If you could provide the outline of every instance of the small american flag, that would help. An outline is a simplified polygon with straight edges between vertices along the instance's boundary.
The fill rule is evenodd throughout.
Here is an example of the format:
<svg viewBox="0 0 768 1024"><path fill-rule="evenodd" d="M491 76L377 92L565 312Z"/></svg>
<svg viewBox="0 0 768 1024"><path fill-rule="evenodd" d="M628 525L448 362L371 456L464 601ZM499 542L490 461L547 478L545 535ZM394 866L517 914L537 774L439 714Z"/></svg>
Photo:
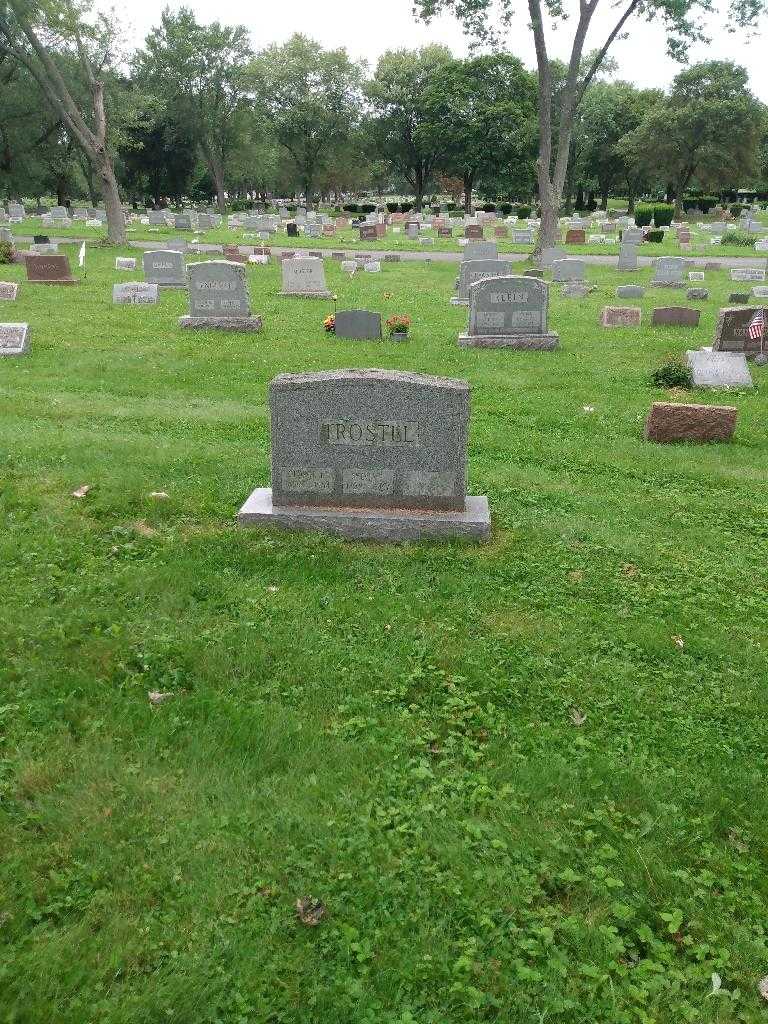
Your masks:
<svg viewBox="0 0 768 1024"><path fill-rule="evenodd" d="M757 340L762 338L765 326L764 308L760 307L752 318L747 329L747 334L750 340Z"/></svg>

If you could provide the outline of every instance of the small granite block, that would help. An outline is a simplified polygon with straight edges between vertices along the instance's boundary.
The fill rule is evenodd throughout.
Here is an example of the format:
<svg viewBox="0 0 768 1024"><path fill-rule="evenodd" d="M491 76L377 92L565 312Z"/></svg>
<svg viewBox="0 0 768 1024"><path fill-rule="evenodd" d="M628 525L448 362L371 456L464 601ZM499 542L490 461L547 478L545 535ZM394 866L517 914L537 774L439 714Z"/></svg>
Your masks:
<svg viewBox="0 0 768 1024"><path fill-rule="evenodd" d="M738 304L748 304L751 296L747 293L730 293L728 300L730 304L740 305Z"/></svg>
<svg viewBox="0 0 768 1024"><path fill-rule="evenodd" d="M258 332L262 327L262 318L258 316L232 317L223 316L219 317L203 317L183 316L178 321L179 327L187 329L218 330L237 332Z"/></svg>
<svg viewBox="0 0 768 1024"><path fill-rule="evenodd" d="M703 301L708 299L709 295L708 289L704 288L689 288L686 293L686 298L689 300L694 300Z"/></svg>
<svg viewBox="0 0 768 1024"><path fill-rule="evenodd" d="M273 525L285 529L312 532L320 532L355 540L372 540L390 542L417 540L427 537L458 537L484 541L490 537L490 513L487 496L466 496L464 511L438 511L403 509L343 508L300 506L274 507L272 500L272 489L264 487L254 490L238 513L237 520L243 526Z"/></svg>
<svg viewBox="0 0 768 1024"><path fill-rule="evenodd" d="M696 443L706 443L724 441L730 441L734 433L737 416L737 408L728 406L722 407L692 404L657 402L652 405L645 424L644 436L648 440L658 443L671 443L684 441Z"/></svg>
<svg viewBox="0 0 768 1024"><path fill-rule="evenodd" d="M645 290L643 287L635 285L623 285L617 287L616 294L618 298L642 298L645 294Z"/></svg>
<svg viewBox="0 0 768 1024"><path fill-rule="evenodd" d="M638 307L623 307L610 306L602 308L600 325L605 328L612 327L628 327L641 326L642 310Z"/></svg>

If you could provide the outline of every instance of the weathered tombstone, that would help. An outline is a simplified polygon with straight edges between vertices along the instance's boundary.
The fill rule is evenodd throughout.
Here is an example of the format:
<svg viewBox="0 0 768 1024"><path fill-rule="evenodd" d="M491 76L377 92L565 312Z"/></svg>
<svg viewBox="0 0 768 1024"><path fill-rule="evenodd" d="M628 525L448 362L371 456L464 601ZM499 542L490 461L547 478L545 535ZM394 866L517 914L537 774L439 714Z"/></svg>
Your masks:
<svg viewBox="0 0 768 1024"><path fill-rule="evenodd" d="M645 294L645 290L643 287L634 285L623 285L617 287L616 294L618 298L642 298Z"/></svg>
<svg viewBox="0 0 768 1024"><path fill-rule="evenodd" d="M736 305L749 303L750 296L749 293L734 292L729 294L729 303Z"/></svg>
<svg viewBox="0 0 768 1024"><path fill-rule="evenodd" d="M305 229L305 233L306 237L317 238L321 236L321 225L317 222L308 222Z"/></svg>
<svg viewBox="0 0 768 1024"><path fill-rule="evenodd" d="M6 242L12 245L14 241L12 231L8 228L0 227L0 242Z"/></svg>
<svg viewBox="0 0 768 1024"><path fill-rule="evenodd" d="M491 521L486 497L466 496L469 387L466 381L377 369L279 375L270 384L272 488L256 488L240 510L237 520L244 525L276 525L286 528L326 532L354 539L405 540L431 535L488 538Z"/></svg>
<svg viewBox="0 0 768 1024"><path fill-rule="evenodd" d="M655 261L654 276L651 282L651 287L684 287L683 276L685 265L685 260L681 257L660 257Z"/></svg>
<svg viewBox="0 0 768 1024"><path fill-rule="evenodd" d="M752 298L759 299L768 299L768 286L754 286L751 290L751 294Z"/></svg>
<svg viewBox="0 0 768 1024"><path fill-rule="evenodd" d="M364 310L346 310L335 313L335 334L337 338L352 340L381 340L382 335L381 324L381 314Z"/></svg>
<svg viewBox="0 0 768 1024"><path fill-rule="evenodd" d="M225 245L223 248L223 255L225 261L245 264L247 261L247 256L242 252L238 246L234 245Z"/></svg>
<svg viewBox="0 0 768 1024"><path fill-rule="evenodd" d="M688 278L689 282L701 282L705 281L705 273L702 271L690 271L688 274Z"/></svg>
<svg viewBox="0 0 768 1024"><path fill-rule="evenodd" d="M50 215L52 219L62 220L65 219L69 219L69 212L66 206L55 206L50 211Z"/></svg>
<svg viewBox="0 0 768 1024"><path fill-rule="evenodd" d="M582 245L586 243L586 231L582 228L571 228L566 232L565 239L565 244L575 244Z"/></svg>
<svg viewBox="0 0 768 1024"><path fill-rule="evenodd" d="M72 276L68 258L65 254L40 255L36 254L26 254L25 259L28 283L68 285L74 285L78 283Z"/></svg>
<svg viewBox="0 0 768 1024"><path fill-rule="evenodd" d="M700 319L700 311L689 307L661 307L653 310L652 317L652 326L674 326L697 327Z"/></svg>
<svg viewBox="0 0 768 1024"><path fill-rule="evenodd" d="M754 307L745 308L724 308L719 311L712 351L744 353L749 358L756 356L767 347L761 336L754 339L749 337L748 328L757 311Z"/></svg>
<svg viewBox="0 0 768 1024"><path fill-rule="evenodd" d="M582 299L595 290L595 286L590 285L583 281L576 280L564 282L561 291L561 295L566 298L573 298Z"/></svg>
<svg viewBox="0 0 768 1024"><path fill-rule="evenodd" d="M116 257L115 264L115 270L136 270L136 258Z"/></svg>
<svg viewBox="0 0 768 1024"><path fill-rule="evenodd" d="M483 228L481 224L466 224L464 231L464 237L473 240L483 240Z"/></svg>
<svg viewBox="0 0 768 1024"><path fill-rule="evenodd" d="M416 221L409 221L406 225L405 229L406 231L406 237L410 240L416 240L419 238L420 228L420 224Z"/></svg>
<svg viewBox="0 0 768 1024"><path fill-rule="evenodd" d="M461 261L480 260L489 260L498 258L498 244L494 241L484 241L476 242L470 241L463 249L461 257Z"/></svg>
<svg viewBox="0 0 768 1024"><path fill-rule="evenodd" d="M510 262L499 259L487 259L485 260L470 260L461 262L457 290L457 295L451 298L451 305L469 305L469 288L478 281L490 277L504 277L512 275L513 269Z"/></svg>
<svg viewBox="0 0 768 1024"><path fill-rule="evenodd" d="M284 260L282 264L282 296L296 296L310 298L330 298L331 294L326 285L323 261L312 257L300 257L290 260Z"/></svg>
<svg viewBox="0 0 768 1024"><path fill-rule="evenodd" d="M198 216L198 225L197 223L198 230L202 232L210 230L213 226L213 221L211 216L201 212Z"/></svg>
<svg viewBox="0 0 768 1024"><path fill-rule="evenodd" d="M521 229L513 230L512 235L512 240L514 244L532 244L535 240L535 231L531 228L526 229Z"/></svg>
<svg viewBox="0 0 768 1024"><path fill-rule="evenodd" d="M697 351L689 350L686 355L688 365L691 370L694 387L737 389L754 387L745 355L741 353L701 350Z"/></svg>
<svg viewBox="0 0 768 1024"><path fill-rule="evenodd" d="M539 262L542 269L552 269L553 263L557 260L561 260L567 258L565 251L556 247L547 247L542 250Z"/></svg>
<svg viewBox="0 0 768 1024"><path fill-rule="evenodd" d="M0 300L5 301L13 301L17 298L18 292L18 284L14 282L4 282L0 281Z"/></svg>
<svg viewBox="0 0 768 1024"><path fill-rule="evenodd" d="M633 327L641 325L642 312L639 307L623 307L607 306L602 309L601 316L601 326L605 328L612 327Z"/></svg>
<svg viewBox="0 0 768 1024"><path fill-rule="evenodd" d="M544 279L544 270L533 268L535 269L529 269L524 272L523 276L528 277L539 279Z"/></svg>
<svg viewBox="0 0 768 1024"><path fill-rule="evenodd" d="M133 305L156 304L158 300L158 285L145 282L126 282L113 285L112 295L114 304L126 304Z"/></svg>
<svg viewBox="0 0 768 1024"><path fill-rule="evenodd" d="M177 214L174 219L174 228L177 230L181 230L192 231L192 220L190 215L186 214Z"/></svg>
<svg viewBox="0 0 768 1024"><path fill-rule="evenodd" d="M152 210L148 212L149 226L166 226L166 220L165 213L161 210Z"/></svg>
<svg viewBox="0 0 768 1024"><path fill-rule="evenodd" d="M523 276L509 276L482 279L469 287L470 307L468 333L459 335L458 344L462 347L478 347L549 350L557 348L559 344L559 335L548 330L548 285L540 280Z"/></svg>
<svg viewBox="0 0 768 1024"><path fill-rule="evenodd" d="M13 203L8 203L8 214L11 219L15 221L23 220L25 216L25 210L23 204Z"/></svg>
<svg viewBox="0 0 768 1024"><path fill-rule="evenodd" d="M297 224L293 222L289 222L286 226L286 231L288 237L294 238L299 236L299 229Z"/></svg>
<svg viewBox="0 0 768 1024"><path fill-rule="evenodd" d="M401 258L400 254L392 253L388 253L390 254L385 254L383 258L384 262L400 262Z"/></svg>
<svg viewBox="0 0 768 1024"><path fill-rule="evenodd" d="M731 441L736 426L737 412L736 407L659 402L654 402L645 423L644 435L647 440L657 443L673 443L680 442L703 443Z"/></svg>
<svg viewBox="0 0 768 1024"><path fill-rule="evenodd" d="M28 252L39 255L52 255L58 253L58 243L46 242L48 243L33 243L29 248Z"/></svg>
<svg viewBox="0 0 768 1024"><path fill-rule="evenodd" d="M620 248L617 266L617 269L621 271L636 271L638 268L638 251L636 245L628 244L622 244Z"/></svg>
<svg viewBox="0 0 768 1024"><path fill-rule="evenodd" d="M584 260L567 257L562 259L554 260L552 264L553 282L558 283L569 281L584 281L585 265Z"/></svg>
<svg viewBox="0 0 768 1024"><path fill-rule="evenodd" d="M206 261L190 264L188 270L190 315L179 318L179 326L183 328L200 329L213 329L235 331L259 331L262 325L262 319L251 314L245 269L242 264L225 260L217 261Z"/></svg>
<svg viewBox="0 0 768 1024"><path fill-rule="evenodd" d="M750 268L744 268L740 269L731 269L730 276L731 281L736 281L740 282L749 281L765 281L766 277L766 273L764 269Z"/></svg>
<svg viewBox="0 0 768 1024"><path fill-rule="evenodd" d="M176 250L156 250L143 253L143 266L145 282L156 284L161 288L186 288L186 271L184 257L182 253Z"/></svg>
<svg viewBox="0 0 768 1024"><path fill-rule="evenodd" d="M709 291L705 288L691 288L686 291L686 297L688 300L701 301L707 300L709 296Z"/></svg>
<svg viewBox="0 0 768 1024"><path fill-rule="evenodd" d="M26 354L29 347L29 325L25 323L0 323L0 356L14 356Z"/></svg>
<svg viewBox="0 0 768 1024"><path fill-rule="evenodd" d="M509 229L505 225L502 225L494 227L494 237L499 238L507 238L509 234Z"/></svg>

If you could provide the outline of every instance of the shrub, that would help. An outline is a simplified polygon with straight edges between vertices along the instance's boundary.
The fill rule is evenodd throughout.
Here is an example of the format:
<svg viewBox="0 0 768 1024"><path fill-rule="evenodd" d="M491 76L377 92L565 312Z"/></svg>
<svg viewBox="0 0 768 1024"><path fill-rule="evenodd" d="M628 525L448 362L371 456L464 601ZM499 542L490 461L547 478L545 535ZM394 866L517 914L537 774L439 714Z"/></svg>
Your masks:
<svg viewBox="0 0 768 1024"><path fill-rule="evenodd" d="M457 207L455 202L450 202L446 204L446 210L450 212L454 211Z"/></svg>
<svg viewBox="0 0 768 1024"><path fill-rule="evenodd" d="M386 205L387 210L390 214L398 212L398 202L387 202Z"/></svg>
<svg viewBox="0 0 768 1024"><path fill-rule="evenodd" d="M3 241L0 244L0 264L9 264L13 263L13 249L11 243Z"/></svg>
<svg viewBox="0 0 768 1024"><path fill-rule="evenodd" d="M649 242L654 242L659 243L663 241L664 235L664 231L656 229L657 230L651 230L645 233L645 240Z"/></svg>
<svg viewBox="0 0 768 1024"><path fill-rule="evenodd" d="M250 200L232 200L229 205L232 212L243 212L252 209L253 205Z"/></svg>
<svg viewBox="0 0 768 1024"><path fill-rule="evenodd" d="M512 203L507 202L500 203L498 209L504 217L509 216L512 211Z"/></svg>
<svg viewBox="0 0 768 1024"><path fill-rule="evenodd" d="M653 222L657 228L668 226L672 223L674 212L674 207L670 204L656 204L653 208Z"/></svg>
<svg viewBox="0 0 768 1024"><path fill-rule="evenodd" d="M286 210L290 213L295 213L297 209L297 207L295 204L291 204L286 206Z"/></svg>
<svg viewBox="0 0 768 1024"><path fill-rule="evenodd" d="M654 215L654 207L646 204L638 204L635 211L635 223L637 227L645 227L650 225Z"/></svg>
<svg viewBox="0 0 768 1024"><path fill-rule="evenodd" d="M656 386L670 388L691 388L693 384L692 374L689 366L678 357L669 355L665 360L651 375L652 383Z"/></svg>
<svg viewBox="0 0 768 1024"><path fill-rule="evenodd" d="M532 211L532 207L529 205L520 205L517 209L517 214L519 218L524 219L528 219L531 215Z"/></svg>
<svg viewBox="0 0 768 1024"><path fill-rule="evenodd" d="M373 213L376 209L375 204L365 203L360 206L360 211L365 214Z"/></svg>
<svg viewBox="0 0 768 1024"><path fill-rule="evenodd" d="M734 230L728 230L721 236L721 244L728 245L741 246L747 248L753 248L755 240L754 236L747 233L741 232Z"/></svg>
<svg viewBox="0 0 768 1024"><path fill-rule="evenodd" d="M351 213L358 213L358 204L353 203L343 205L343 211Z"/></svg>
<svg viewBox="0 0 768 1024"><path fill-rule="evenodd" d="M742 204L737 203L729 206L729 210L731 214L735 217L739 216L743 210L748 208Z"/></svg>
<svg viewBox="0 0 768 1024"><path fill-rule="evenodd" d="M413 209L413 203L409 202L404 202L400 204L400 211L403 213L407 213Z"/></svg>
<svg viewBox="0 0 768 1024"><path fill-rule="evenodd" d="M496 211L496 204L489 202L482 205L481 208L482 211L488 213L492 213Z"/></svg>

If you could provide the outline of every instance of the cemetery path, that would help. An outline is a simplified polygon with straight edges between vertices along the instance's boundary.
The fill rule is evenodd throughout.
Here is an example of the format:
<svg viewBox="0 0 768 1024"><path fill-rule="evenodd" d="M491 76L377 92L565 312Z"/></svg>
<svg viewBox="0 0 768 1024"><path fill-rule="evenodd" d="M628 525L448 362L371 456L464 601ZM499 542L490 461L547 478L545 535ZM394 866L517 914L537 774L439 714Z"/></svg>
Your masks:
<svg viewBox="0 0 768 1024"><path fill-rule="evenodd" d="M376 260L382 260L387 256L398 256L402 262L437 262L460 263L462 252L450 252L435 250L429 252L413 251L378 250L369 254ZM681 253L693 266L703 267L706 263L717 262L725 269L734 268L747 268L766 269L768 262L766 258L753 256L745 257L709 255L705 256L687 256ZM618 255L570 254L590 265L615 266ZM331 249L309 249L305 247L277 247L271 246L272 255L278 256L284 252L293 252L301 256L323 253L330 255ZM134 240L129 242L129 247L144 250L158 249L158 240ZM196 250L202 253L220 253L223 246L204 243L199 243ZM530 254L503 252L503 258L511 262L526 262ZM60 244L81 244L93 239L51 237L51 241ZM652 266L658 257L646 257L638 255L638 266ZM337 251L344 251L350 258L354 258L365 249L343 249ZM16 241L33 243L32 236L27 237L17 236Z"/></svg>

